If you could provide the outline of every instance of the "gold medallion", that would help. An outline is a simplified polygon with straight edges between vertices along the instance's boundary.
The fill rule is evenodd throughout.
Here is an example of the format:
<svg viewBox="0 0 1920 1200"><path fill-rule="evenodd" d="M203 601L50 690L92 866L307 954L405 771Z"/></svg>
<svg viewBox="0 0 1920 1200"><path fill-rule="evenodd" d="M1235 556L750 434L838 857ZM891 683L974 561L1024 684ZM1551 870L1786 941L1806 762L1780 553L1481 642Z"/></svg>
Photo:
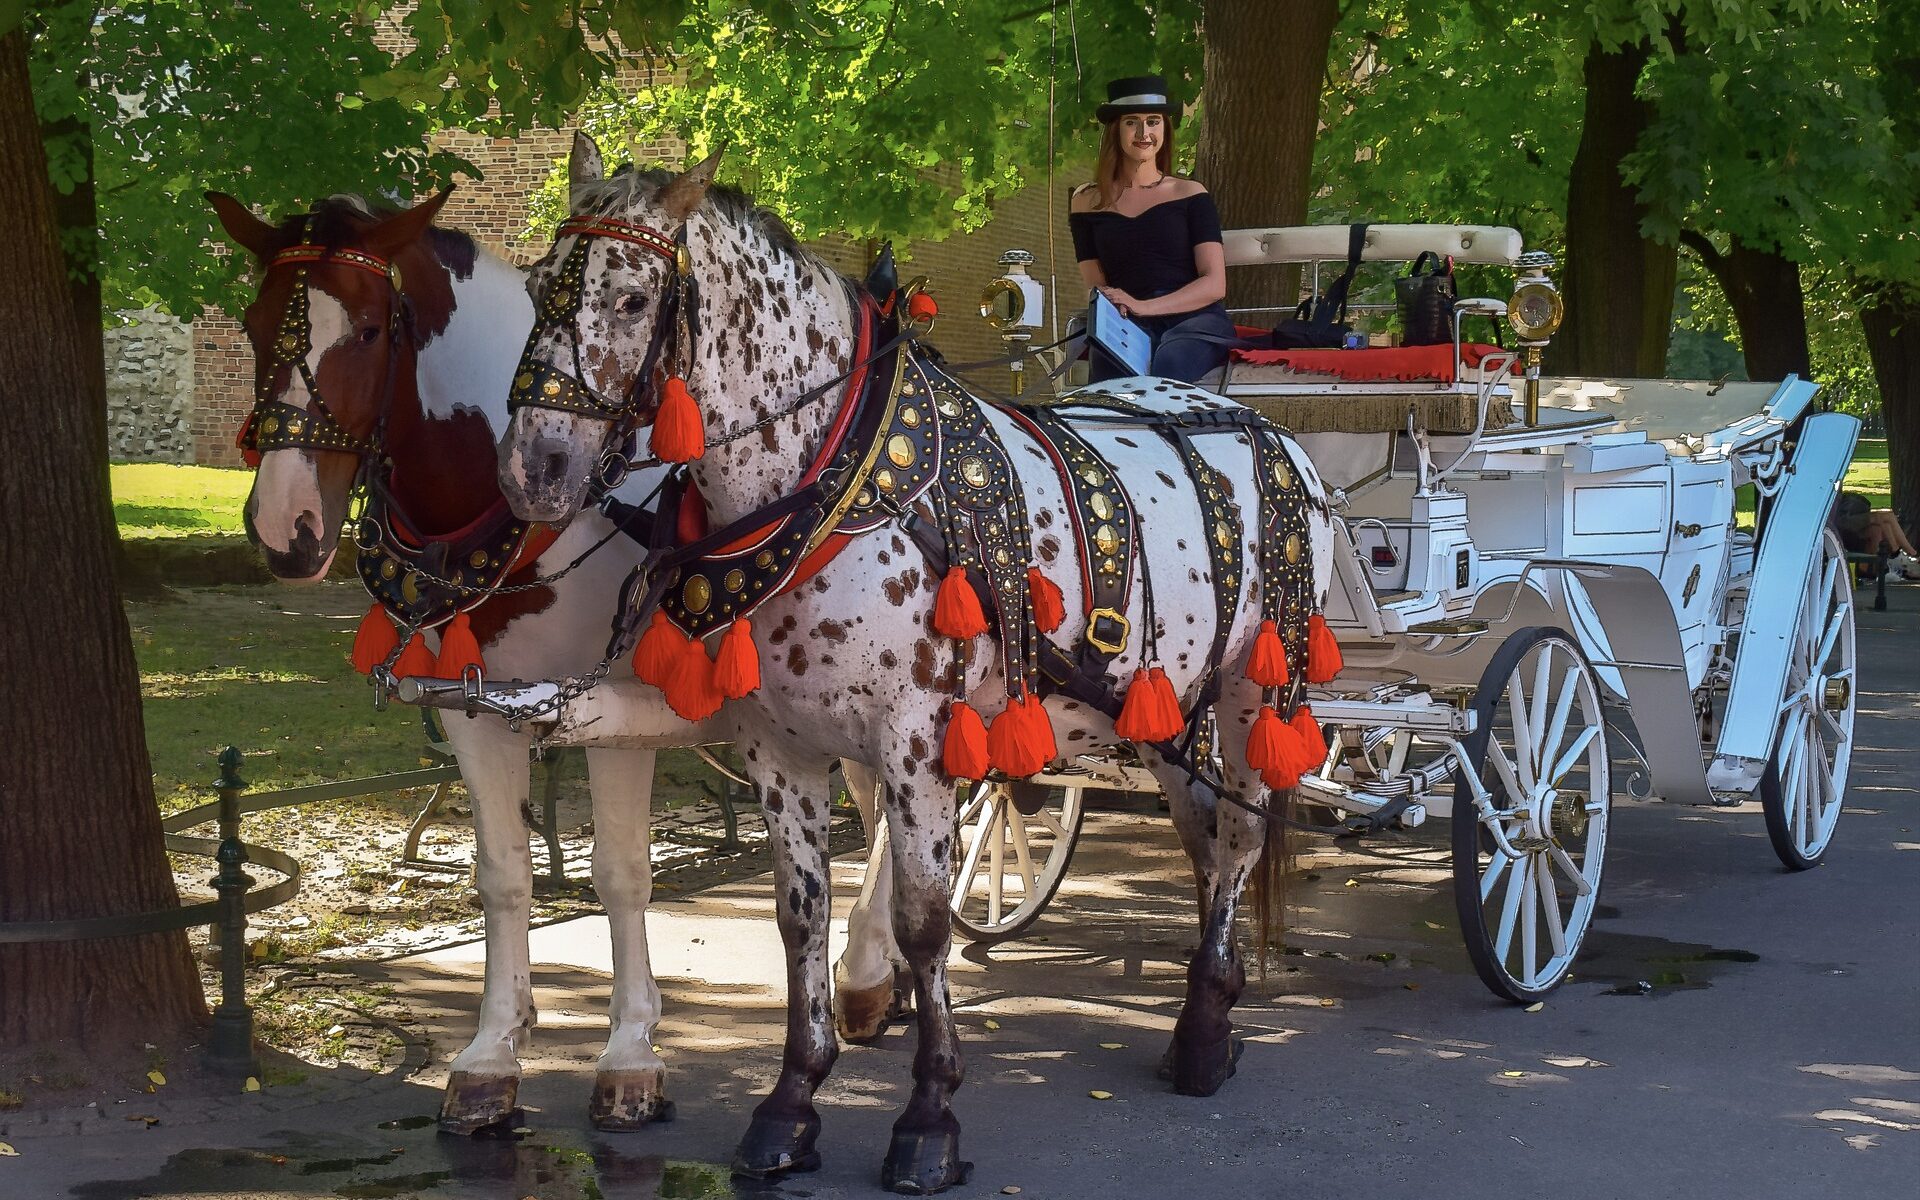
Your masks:
<svg viewBox="0 0 1920 1200"><path fill-rule="evenodd" d="M488 563L488 558L487 553L483 550L476 550L469 557L469 563L472 568L479 569L485 567Z"/></svg>
<svg viewBox="0 0 1920 1200"><path fill-rule="evenodd" d="M891 470L883 467L876 471L873 477L875 484L883 491L892 491L896 485L897 480Z"/></svg>
<svg viewBox="0 0 1920 1200"><path fill-rule="evenodd" d="M280 344L282 349L289 352L296 350L298 346L298 338L292 334L286 334L280 340Z"/></svg>
<svg viewBox="0 0 1920 1200"><path fill-rule="evenodd" d="M1120 546L1120 538L1116 530L1110 524L1103 524L1096 528L1093 534L1094 543L1098 551L1104 555L1114 554Z"/></svg>
<svg viewBox="0 0 1920 1200"><path fill-rule="evenodd" d="M696 574L688 579L683 588L683 602L688 611L695 614L705 612L711 602L711 585L704 575Z"/></svg>
<svg viewBox="0 0 1920 1200"><path fill-rule="evenodd" d="M278 431L280 423L277 417L269 416L262 422L261 433L269 435L276 433Z"/></svg>
<svg viewBox="0 0 1920 1200"><path fill-rule="evenodd" d="M1223 549L1231 547L1233 540L1233 535L1230 527L1224 520L1216 523L1214 531L1214 536L1217 543Z"/></svg>
<svg viewBox="0 0 1920 1200"><path fill-rule="evenodd" d="M970 456L962 460L959 470L962 480L969 486L977 489L986 487L989 482L987 467L983 460L976 456Z"/></svg>
<svg viewBox="0 0 1920 1200"><path fill-rule="evenodd" d="M771 551L763 551L756 555L754 562L756 566L763 570L770 569L774 563L774 556Z"/></svg>
<svg viewBox="0 0 1920 1200"><path fill-rule="evenodd" d="M516 377L514 385L516 389L523 392L530 388L534 378L532 372L523 372Z"/></svg>
<svg viewBox="0 0 1920 1200"><path fill-rule="evenodd" d="M1301 540L1298 534L1289 534L1284 544L1284 552L1286 560L1289 564L1296 564L1300 561L1302 550Z"/></svg>
<svg viewBox="0 0 1920 1200"><path fill-rule="evenodd" d="M410 571L402 577L400 586L403 599L410 605L420 602L420 574L415 571Z"/></svg>
<svg viewBox="0 0 1920 1200"><path fill-rule="evenodd" d="M1101 520L1111 520L1114 514L1114 506L1106 494L1102 492L1096 492L1090 497L1089 506L1095 517Z"/></svg>
<svg viewBox="0 0 1920 1200"><path fill-rule="evenodd" d="M303 423L299 417L290 417L286 423L286 429L289 435L297 435L302 431Z"/></svg>
<svg viewBox="0 0 1920 1200"><path fill-rule="evenodd" d="M1292 488L1293 482L1293 475L1287 464L1275 461L1272 468L1272 475L1277 486L1284 490Z"/></svg>
<svg viewBox="0 0 1920 1200"><path fill-rule="evenodd" d="M723 585L729 592L738 593L743 589L746 577L743 570L736 568L727 572L723 580Z"/></svg>
<svg viewBox="0 0 1920 1200"><path fill-rule="evenodd" d="M913 443L904 434L895 434L889 440L887 446L887 456L894 465L903 468L912 465L916 457Z"/></svg>
<svg viewBox="0 0 1920 1200"><path fill-rule="evenodd" d="M921 415L918 409L910 405L903 407L900 411L900 421L909 428L916 428L920 425Z"/></svg>
<svg viewBox="0 0 1920 1200"><path fill-rule="evenodd" d="M1098 487L1103 486L1106 481L1105 472L1097 465L1089 463L1081 467L1079 473L1081 477L1089 486Z"/></svg>

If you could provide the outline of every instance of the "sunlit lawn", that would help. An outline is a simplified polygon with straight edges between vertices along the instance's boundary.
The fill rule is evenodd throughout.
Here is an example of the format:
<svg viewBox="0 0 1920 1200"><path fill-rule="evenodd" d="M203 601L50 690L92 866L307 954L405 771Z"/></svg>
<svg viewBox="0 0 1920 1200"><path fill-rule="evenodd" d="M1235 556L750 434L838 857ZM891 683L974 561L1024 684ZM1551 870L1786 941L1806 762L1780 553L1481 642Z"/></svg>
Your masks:
<svg viewBox="0 0 1920 1200"><path fill-rule="evenodd" d="M116 520L123 538L153 538L242 533L241 512L253 479L252 471L166 464L115 464L110 468Z"/></svg>

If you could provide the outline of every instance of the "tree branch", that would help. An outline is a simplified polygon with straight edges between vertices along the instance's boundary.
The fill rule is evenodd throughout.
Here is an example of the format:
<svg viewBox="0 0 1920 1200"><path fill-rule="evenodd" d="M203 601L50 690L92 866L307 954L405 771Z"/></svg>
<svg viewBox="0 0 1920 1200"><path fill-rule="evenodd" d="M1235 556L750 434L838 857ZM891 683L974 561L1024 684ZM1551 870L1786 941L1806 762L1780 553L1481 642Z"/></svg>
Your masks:
<svg viewBox="0 0 1920 1200"><path fill-rule="evenodd" d="M1677 236L1680 244L1694 251L1700 258L1704 266L1725 286L1723 272L1726 266L1726 258L1718 251L1704 234L1692 229L1682 229Z"/></svg>

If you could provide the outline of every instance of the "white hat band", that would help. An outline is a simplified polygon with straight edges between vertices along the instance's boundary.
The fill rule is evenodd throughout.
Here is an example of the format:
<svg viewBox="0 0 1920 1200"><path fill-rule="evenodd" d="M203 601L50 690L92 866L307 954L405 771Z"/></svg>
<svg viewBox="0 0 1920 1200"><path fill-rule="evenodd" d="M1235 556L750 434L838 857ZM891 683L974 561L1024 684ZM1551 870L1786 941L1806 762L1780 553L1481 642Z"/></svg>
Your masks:
<svg viewBox="0 0 1920 1200"><path fill-rule="evenodd" d="M1108 102L1108 107L1119 108L1135 105L1158 105L1163 106L1168 104L1168 98L1163 94L1136 94L1113 99Z"/></svg>

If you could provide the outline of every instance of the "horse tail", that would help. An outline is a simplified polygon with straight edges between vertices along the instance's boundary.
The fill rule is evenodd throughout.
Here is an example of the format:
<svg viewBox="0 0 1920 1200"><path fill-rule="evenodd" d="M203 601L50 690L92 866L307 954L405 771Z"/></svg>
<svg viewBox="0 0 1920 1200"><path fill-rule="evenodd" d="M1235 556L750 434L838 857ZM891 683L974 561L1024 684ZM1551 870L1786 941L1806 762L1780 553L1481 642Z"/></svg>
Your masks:
<svg viewBox="0 0 1920 1200"><path fill-rule="evenodd" d="M1295 789L1269 790L1265 812L1262 850L1252 869L1250 887L1256 933L1255 946L1258 971L1262 979L1268 975L1270 952L1284 947L1287 878L1294 854L1289 822L1294 816Z"/></svg>

